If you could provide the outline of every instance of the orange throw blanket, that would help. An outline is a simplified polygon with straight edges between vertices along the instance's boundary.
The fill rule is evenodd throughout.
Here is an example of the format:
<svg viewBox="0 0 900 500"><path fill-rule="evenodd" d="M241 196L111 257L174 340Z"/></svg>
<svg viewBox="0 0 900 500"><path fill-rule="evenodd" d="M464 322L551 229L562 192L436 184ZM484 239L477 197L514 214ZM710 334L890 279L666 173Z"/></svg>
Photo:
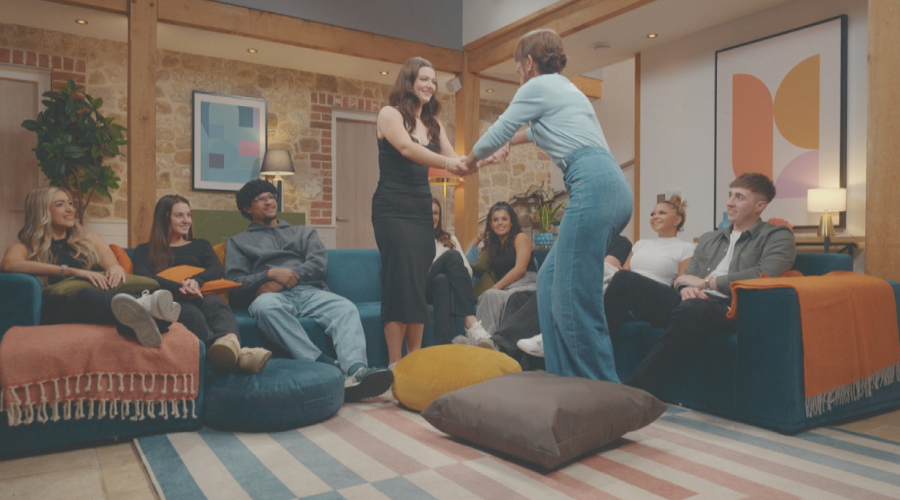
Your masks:
<svg viewBox="0 0 900 500"><path fill-rule="evenodd" d="M799 302L804 360L804 375L807 416L814 416L831 409L832 405L845 403L869 396L879 387L900 380L900 344L895 301L892 287L885 280L853 272L833 272L823 276L764 278L736 281L731 284L732 308L728 316L733 319L738 313L737 291L743 289L792 288L797 292Z"/></svg>
<svg viewBox="0 0 900 500"><path fill-rule="evenodd" d="M74 324L14 327L7 331L0 344L0 409L5 409L10 426L40 422L76 419L129 418L134 421L149 418L196 418L195 402L199 380L199 340L180 323L173 323L157 348L148 348L119 335L113 326Z"/></svg>

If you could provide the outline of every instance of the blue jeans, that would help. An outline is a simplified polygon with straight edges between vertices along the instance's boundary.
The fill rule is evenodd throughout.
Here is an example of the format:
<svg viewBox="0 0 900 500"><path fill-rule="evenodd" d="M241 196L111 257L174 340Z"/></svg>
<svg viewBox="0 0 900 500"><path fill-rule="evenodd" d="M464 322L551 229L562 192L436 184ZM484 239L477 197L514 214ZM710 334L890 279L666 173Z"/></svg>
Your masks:
<svg viewBox="0 0 900 500"><path fill-rule="evenodd" d="M603 305L602 285L604 276L603 260L609 241L613 235L620 233L631 217L633 201L631 190L621 170L610 153L602 148L583 148L565 159L564 181L569 195L569 202L560 225L557 238L538 273L537 292L540 324L544 343L546 371L555 374L618 382L613 353Z"/></svg>
<svg viewBox="0 0 900 500"><path fill-rule="evenodd" d="M249 313L257 322L259 328L268 338L285 349L296 359L316 360L323 352L310 340L299 320L300 317L310 318L323 328L326 334L332 339L341 368L346 374L352 366L359 363L367 365L365 335L356 306L347 299L331 292L307 285L298 285L290 289L259 295L249 307Z"/></svg>

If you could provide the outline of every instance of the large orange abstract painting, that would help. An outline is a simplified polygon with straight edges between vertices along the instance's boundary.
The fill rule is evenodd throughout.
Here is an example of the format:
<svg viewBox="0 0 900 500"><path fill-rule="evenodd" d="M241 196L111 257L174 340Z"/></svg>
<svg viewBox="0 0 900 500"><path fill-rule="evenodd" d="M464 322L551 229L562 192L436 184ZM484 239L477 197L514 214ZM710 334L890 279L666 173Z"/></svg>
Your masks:
<svg viewBox="0 0 900 500"><path fill-rule="evenodd" d="M751 172L762 173L772 178L776 186L777 196L766 211L766 216L786 219L796 227L814 227L820 214L806 212L806 193L811 188L845 186L846 156L846 49L847 16L841 16L716 52L716 123L715 214L721 214L725 209L728 184L741 174Z"/></svg>

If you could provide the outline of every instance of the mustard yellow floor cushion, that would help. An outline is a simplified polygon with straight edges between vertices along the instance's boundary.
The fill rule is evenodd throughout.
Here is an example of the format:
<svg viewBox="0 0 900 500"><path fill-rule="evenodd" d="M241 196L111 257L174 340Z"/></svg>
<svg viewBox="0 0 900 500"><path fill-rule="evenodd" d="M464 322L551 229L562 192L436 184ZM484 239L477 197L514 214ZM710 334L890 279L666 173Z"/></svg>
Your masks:
<svg viewBox="0 0 900 500"><path fill-rule="evenodd" d="M515 360L500 352L488 349L467 345L448 344L424 348L409 354L395 365L392 391L395 398L406 407L421 412L433 401L444 394L506 374L521 372L521 367Z"/></svg>

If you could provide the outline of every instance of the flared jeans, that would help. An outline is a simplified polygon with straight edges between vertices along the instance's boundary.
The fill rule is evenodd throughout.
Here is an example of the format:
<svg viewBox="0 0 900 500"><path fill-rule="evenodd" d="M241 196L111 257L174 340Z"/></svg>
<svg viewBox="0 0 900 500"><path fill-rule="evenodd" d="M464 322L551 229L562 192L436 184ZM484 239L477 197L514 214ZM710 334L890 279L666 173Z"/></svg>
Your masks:
<svg viewBox="0 0 900 500"><path fill-rule="evenodd" d="M632 191L620 168L608 150L597 147L580 149L563 160L564 180L569 196L569 202L559 228L558 236L538 273L537 290L540 323L544 343L546 371L553 374L619 382L603 302L604 257L611 237L620 233L631 217L633 202Z"/></svg>

